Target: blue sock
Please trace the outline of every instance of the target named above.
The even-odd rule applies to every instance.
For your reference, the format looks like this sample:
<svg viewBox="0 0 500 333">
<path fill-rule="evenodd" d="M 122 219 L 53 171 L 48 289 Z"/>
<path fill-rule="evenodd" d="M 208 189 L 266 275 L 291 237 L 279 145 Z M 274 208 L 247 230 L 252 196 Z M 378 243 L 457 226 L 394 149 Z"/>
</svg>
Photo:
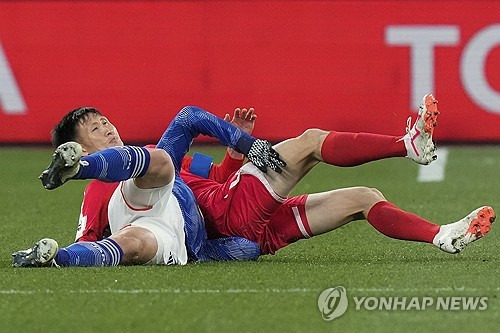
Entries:
<svg viewBox="0 0 500 333">
<path fill-rule="evenodd" d="M 107 182 L 116 182 L 132 178 L 144 176 L 149 166 L 150 160 L 150 156 L 149 151 L 145 148 L 133 146 L 125 146 L 121 147 L 114 147 L 103 150 L 81 158 L 79 173 L 72 178 L 75 179 L 98 179 Z"/>
<path fill-rule="evenodd" d="M 101 241 L 93 242 L 81 242 L 75 243 L 65 248 L 60 248 L 55 259 L 57 264 L 61 266 L 78 266 L 82 267 L 103 266 L 116 266 L 120 264 L 123 256 L 123 252 L 120 246 L 116 242 L 108 238 Z"/>
</svg>

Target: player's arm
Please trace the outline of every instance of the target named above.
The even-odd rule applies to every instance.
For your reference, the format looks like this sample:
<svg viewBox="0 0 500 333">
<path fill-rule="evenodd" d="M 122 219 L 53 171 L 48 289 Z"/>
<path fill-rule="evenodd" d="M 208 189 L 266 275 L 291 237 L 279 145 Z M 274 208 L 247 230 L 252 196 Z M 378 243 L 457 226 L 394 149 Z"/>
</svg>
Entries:
<svg viewBox="0 0 500 333">
<path fill-rule="evenodd" d="M 229 177 L 233 173 L 242 167 L 245 157 L 243 154 L 239 153 L 232 148 L 228 148 L 222 163 L 213 165 L 210 171 L 209 178 L 221 183 L 225 182 Z M 229 114 L 225 114 L 224 120 L 229 122 L 249 135 L 252 134 L 257 116 L 254 112 L 254 108 L 235 108 L 232 119 Z"/>
<path fill-rule="evenodd" d="M 157 147 L 166 150 L 170 155 L 176 170 L 180 170 L 182 159 L 188 150 L 193 139 L 200 134 L 208 135 L 216 138 L 223 144 L 234 149 L 248 157 L 251 162 L 265 173 L 269 167 L 277 172 L 281 172 L 281 167 L 285 167 L 286 163 L 282 161 L 277 153 L 268 141 L 257 139 L 234 126 L 200 108 L 192 106 L 189 106 L 182 109 L 174 119 L 158 143 Z"/>
<path fill-rule="evenodd" d="M 215 181 L 221 183 L 225 182 L 231 174 L 238 170 L 243 164 L 245 156 L 229 147 L 223 160 L 220 164 L 213 164 L 211 157 L 197 153 L 192 157 L 185 157 L 182 161 L 182 168 L 186 171 Z M 257 116 L 254 113 L 254 109 L 235 108 L 232 120 L 229 114 L 225 115 L 224 120 L 243 130 L 246 133 L 251 134 L 254 128 L 254 124 Z"/>
<path fill-rule="evenodd" d="M 250 135 L 251 135 L 254 129 L 255 123 L 257 116 L 254 112 L 254 108 L 235 108 L 232 119 L 229 114 L 225 114 L 224 120 L 230 123 L 241 130 Z M 227 153 L 232 159 L 239 160 L 243 160 L 245 156 L 231 148 L 227 148 Z"/>
</svg>

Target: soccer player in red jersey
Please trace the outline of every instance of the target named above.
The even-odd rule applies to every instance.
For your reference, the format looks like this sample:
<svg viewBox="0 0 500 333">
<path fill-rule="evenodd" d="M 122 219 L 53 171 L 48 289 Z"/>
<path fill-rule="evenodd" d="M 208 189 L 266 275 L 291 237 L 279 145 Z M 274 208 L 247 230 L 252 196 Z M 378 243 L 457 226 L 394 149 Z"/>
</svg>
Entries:
<svg viewBox="0 0 500 333">
<path fill-rule="evenodd" d="M 420 164 L 430 164 L 436 157 L 432 137 L 438 113 L 437 102 L 433 96 L 429 94 L 423 98 L 414 126 L 407 125 L 407 134 L 401 138 L 392 136 L 364 133 L 329 132 L 317 129 L 307 130 L 300 136 L 275 145 L 275 149 L 287 164 L 282 173 L 272 172 L 263 173 L 249 162 L 224 183 L 220 184 L 186 172 L 181 172 L 181 177 L 192 190 L 203 213 L 209 238 L 237 235 L 258 243 L 262 254 L 272 254 L 277 250 L 300 239 L 308 238 L 336 229 L 351 221 L 365 219 L 377 230 L 387 236 L 398 239 L 432 243 L 447 253 L 458 253 L 473 241 L 478 239 L 488 232 L 495 217 L 492 207 L 486 206 L 478 208 L 457 222 L 439 226 L 413 214 L 404 211 L 387 201 L 380 191 L 365 187 L 355 187 L 293 197 L 287 197 L 296 184 L 316 165 L 321 162 L 339 166 L 354 166 L 379 159 L 405 156 Z"/>
</svg>

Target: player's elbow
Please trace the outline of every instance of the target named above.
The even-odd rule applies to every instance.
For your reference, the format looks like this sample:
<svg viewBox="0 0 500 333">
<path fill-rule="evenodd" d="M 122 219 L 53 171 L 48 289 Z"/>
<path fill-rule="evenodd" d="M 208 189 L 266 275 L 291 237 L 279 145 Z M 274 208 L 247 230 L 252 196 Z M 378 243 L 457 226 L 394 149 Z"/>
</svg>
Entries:
<svg viewBox="0 0 500 333">
<path fill-rule="evenodd" d="M 185 118 L 205 112 L 202 109 L 196 106 L 184 106 L 179 112 L 177 116 L 183 118 Z"/>
</svg>

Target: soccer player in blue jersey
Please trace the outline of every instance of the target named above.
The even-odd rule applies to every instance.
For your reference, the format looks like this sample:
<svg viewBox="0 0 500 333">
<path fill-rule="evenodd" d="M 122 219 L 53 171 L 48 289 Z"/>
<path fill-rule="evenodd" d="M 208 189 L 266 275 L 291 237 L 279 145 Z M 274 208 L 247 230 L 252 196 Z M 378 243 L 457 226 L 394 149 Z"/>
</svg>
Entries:
<svg viewBox="0 0 500 333">
<path fill-rule="evenodd" d="M 264 170 L 268 167 L 278 171 L 284 164 L 268 142 L 256 139 L 228 123 L 196 107 L 185 107 L 173 120 L 155 148 L 124 146 L 116 130 L 100 112 L 83 108 L 74 110 L 60 123 L 64 124 L 73 118 L 82 119 L 77 124 L 78 132 L 69 131 L 70 140 L 77 139 L 82 143 L 68 142 L 58 147 L 49 168 L 41 175 L 42 182 L 47 189 L 54 189 L 69 179 L 97 179 L 110 182 L 122 181 L 112 195 L 108 213 L 112 236 L 98 242 L 80 242 L 58 251 L 52 240 L 42 240 L 28 253 L 21 251 L 14 257 L 14 266 L 29 266 L 35 261 L 44 264 L 57 256 L 55 263 L 62 266 L 95 266 L 125 264 L 184 264 L 189 260 L 242 260 L 255 259 L 260 255 L 258 245 L 240 237 L 227 237 L 215 240 L 207 240 L 205 225 L 192 193 L 179 176 L 181 162 L 193 139 L 200 133 L 216 137 L 223 143 L 242 153 Z M 45 258 L 33 258 L 35 254 L 45 252 Z M 87 116 L 80 118 L 78 112 L 84 112 Z M 105 148 L 111 145 L 117 145 L 112 148 Z M 90 155 L 81 157 L 82 153 Z"/>
</svg>

